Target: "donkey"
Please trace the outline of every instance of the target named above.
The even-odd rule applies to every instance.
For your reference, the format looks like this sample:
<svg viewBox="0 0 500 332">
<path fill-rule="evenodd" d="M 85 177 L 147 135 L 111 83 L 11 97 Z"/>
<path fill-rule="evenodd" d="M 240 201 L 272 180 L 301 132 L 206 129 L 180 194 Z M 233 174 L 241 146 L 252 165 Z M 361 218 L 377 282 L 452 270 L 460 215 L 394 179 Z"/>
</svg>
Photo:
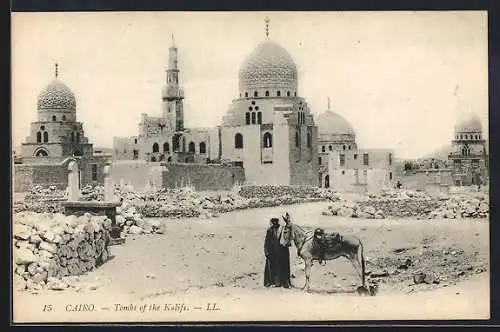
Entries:
<svg viewBox="0 0 500 332">
<path fill-rule="evenodd" d="M 363 245 L 360 239 L 352 236 L 347 236 L 336 234 L 332 244 L 324 247 L 324 255 L 319 256 L 319 251 L 318 244 L 315 239 L 313 233 L 305 230 L 300 226 L 291 222 L 290 215 L 287 213 L 282 217 L 285 222 L 284 234 L 289 246 L 293 242 L 297 249 L 298 256 L 302 258 L 305 264 L 305 284 L 302 289 L 309 291 L 310 283 L 311 268 L 313 260 L 333 260 L 342 257 L 347 258 L 353 265 L 362 281 L 362 286 L 358 288 L 358 293 L 368 293 L 373 296 L 372 290 L 366 289 L 365 274 L 365 260 L 363 252 Z"/>
</svg>

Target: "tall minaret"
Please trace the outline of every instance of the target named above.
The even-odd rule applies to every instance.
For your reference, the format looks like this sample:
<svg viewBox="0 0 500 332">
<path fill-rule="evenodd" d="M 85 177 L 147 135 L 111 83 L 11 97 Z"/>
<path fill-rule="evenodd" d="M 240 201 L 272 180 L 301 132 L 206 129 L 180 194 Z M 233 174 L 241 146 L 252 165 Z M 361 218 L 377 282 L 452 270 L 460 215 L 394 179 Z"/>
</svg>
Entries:
<svg viewBox="0 0 500 332">
<path fill-rule="evenodd" d="M 167 121 L 166 125 L 167 125 L 169 131 L 182 131 L 184 128 L 183 103 L 184 96 L 183 89 L 179 87 L 179 77 L 178 60 L 177 49 L 174 42 L 174 37 L 172 33 L 172 44 L 169 50 L 169 58 L 168 67 L 166 71 L 166 84 L 163 89 L 162 94 L 163 112 L 163 116 Z"/>
</svg>

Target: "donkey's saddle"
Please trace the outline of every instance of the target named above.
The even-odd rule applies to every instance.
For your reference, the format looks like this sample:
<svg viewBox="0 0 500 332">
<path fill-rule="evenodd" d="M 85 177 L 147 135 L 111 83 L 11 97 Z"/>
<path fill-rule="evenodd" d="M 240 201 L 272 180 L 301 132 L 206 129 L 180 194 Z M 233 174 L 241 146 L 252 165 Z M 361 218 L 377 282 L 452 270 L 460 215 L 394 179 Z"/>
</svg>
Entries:
<svg viewBox="0 0 500 332">
<path fill-rule="evenodd" d="M 314 246 L 317 247 L 319 256 L 324 258 L 324 253 L 328 251 L 334 251 L 339 249 L 342 245 L 343 238 L 341 234 L 335 232 L 325 233 L 323 229 L 316 229 L 314 239 Z"/>
</svg>

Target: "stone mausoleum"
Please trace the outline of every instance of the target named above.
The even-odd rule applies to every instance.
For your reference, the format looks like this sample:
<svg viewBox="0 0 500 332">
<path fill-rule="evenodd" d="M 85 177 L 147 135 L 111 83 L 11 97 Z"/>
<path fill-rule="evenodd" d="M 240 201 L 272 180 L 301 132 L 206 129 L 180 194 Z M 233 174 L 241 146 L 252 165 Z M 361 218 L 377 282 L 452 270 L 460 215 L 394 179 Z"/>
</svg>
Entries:
<svg viewBox="0 0 500 332">
<path fill-rule="evenodd" d="M 47 87 L 40 92 L 37 102 L 37 120 L 31 123 L 30 134 L 22 145 L 20 156 L 16 156 L 16 161 L 14 167 L 14 191 L 24 191 L 35 185 L 54 185 L 62 189 L 66 188 L 67 184 L 68 164 L 70 160 L 76 160 L 78 164 L 80 186 L 88 184 L 99 184 L 103 182 L 103 168 L 107 160 L 106 156 L 94 156 L 93 146 L 85 135 L 83 124 L 77 121 L 77 104 L 75 95 L 59 78 L 58 68 L 56 63 L 55 68 L 55 78 Z"/>
<path fill-rule="evenodd" d="M 455 135 L 452 141 L 452 151 L 448 156 L 452 169 L 453 183 L 457 186 L 479 185 L 484 179 L 488 177 L 488 152 L 485 138 L 483 137 L 481 121 L 477 115 L 470 113 L 459 118 L 455 126 Z"/>
<path fill-rule="evenodd" d="M 222 163 L 244 168 L 245 182 L 258 184 L 313 185 L 330 186 L 329 153 L 336 151 L 343 152 L 356 151 L 355 133 L 348 121 L 329 109 L 315 119 L 305 98 L 301 96 L 298 87 L 298 68 L 290 54 L 276 42 L 270 39 L 268 21 L 266 19 L 266 38 L 244 59 L 239 71 L 239 94 L 231 103 L 219 126 L 212 128 L 185 128 L 183 102 L 184 94 L 179 82 L 178 51 L 174 44 L 170 48 L 168 66 L 166 70 L 166 82 L 162 92 L 163 112 L 162 117 L 153 117 L 143 114 L 139 128 L 139 136 L 114 138 L 114 160 L 141 160 L 151 162 L 163 161 L 167 163 Z"/>
</svg>

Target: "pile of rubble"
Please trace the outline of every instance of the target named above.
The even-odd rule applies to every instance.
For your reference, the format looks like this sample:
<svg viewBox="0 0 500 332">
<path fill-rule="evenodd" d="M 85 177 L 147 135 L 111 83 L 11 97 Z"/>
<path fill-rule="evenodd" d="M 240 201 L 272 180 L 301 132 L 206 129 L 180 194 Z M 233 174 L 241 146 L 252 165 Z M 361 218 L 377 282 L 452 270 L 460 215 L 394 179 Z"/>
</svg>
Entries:
<svg viewBox="0 0 500 332">
<path fill-rule="evenodd" d="M 239 188 L 239 196 L 246 198 L 258 198 L 281 197 L 308 198 L 312 199 L 317 198 L 321 198 L 322 194 L 326 191 L 319 188 L 315 186 L 297 186 L 275 185 L 247 185 Z"/>
<path fill-rule="evenodd" d="M 23 212 L 14 215 L 13 232 L 13 254 L 15 266 L 14 285 L 17 290 L 29 289 L 34 290 L 45 289 L 61 290 L 69 287 L 64 278 L 83 274 L 96 268 L 108 260 L 110 253 L 108 245 L 109 241 L 109 228 L 112 222 L 106 217 L 91 216 L 89 213 L 79 217 L 75 216 L 65 216 L 61 214 L 41 214 L 30 212 Z"/>
<path fill-rule="evenodd" d="M 35 186 L 28 192 L 27 192 L 23 199 L 13 202 L 13 212 L 16 213 L 25 211 L 29 211 L 39 213 L 59 213 L 63 211 L 63 209 L 60 203 L 63 201 L 67 200 L 67 195 L 66 191 L 60 190 L 55 186 L 44 187 L 40 186 Z"/>
<path fill-rule="evenodd" d="M 393 218 L 407 218 L 412 217 L 418 219 L 457 218 L 486 218 L 489 214 L 489 208 L 487 196 L 483 194 L 472 198 L 470 195 L 454 196 L 446 196 L 434 197 L 424 192 L 401 190 L 403 191 L 384 191 L 377 195 L 370 194 L 357 201 L 350 201 L 341 198 L 331 204 L 322 214 L 332 216 L 340 216 L 356 218 L 376 219 Z"/>
<path fill-rule="evenodd" d="M 450 219 L 467 218 L 489 218 L 489 203 L 485 194 L 477 197 L 463 196 L 453 196 L 444 202 L 441 206 L 430 213 L 428 218 L 446 218 Z"/>
</svg>

